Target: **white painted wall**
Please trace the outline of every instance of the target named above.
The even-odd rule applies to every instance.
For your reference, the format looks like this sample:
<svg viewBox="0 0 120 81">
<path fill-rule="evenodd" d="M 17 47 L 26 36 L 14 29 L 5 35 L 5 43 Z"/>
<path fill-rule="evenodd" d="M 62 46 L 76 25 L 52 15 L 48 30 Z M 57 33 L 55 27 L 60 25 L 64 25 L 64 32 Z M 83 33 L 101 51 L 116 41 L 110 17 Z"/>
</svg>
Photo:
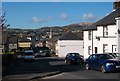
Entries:
<svg viewBox="0 0 120 81">
<path fill-rule="evenodd" d="M 116 18 L 117 30 L 117 35 L 116 33 L 117 40 L 116 38 L 117 42 L 117 52 L 120 53 L 120 34 L 118 34 L 118 28 L 120 31 L 120 17 L 119 17 L 117 18 Z"/>
<path fill-rule="evenodd" d="M 88 56 L 88 46 L 92 46 L 92 41 L 90 40 L 88 40 L 88 31 L 84 31 L 84 58 L 88 58 L 89 54 Z"/>
<path fill-rule="evenodd" d="M 108 52 L 112 52 L 112 45 L 116 45 L 117 41 L 116 43 L 116 25 L 108 25 L 108 36 L 113 37 L 111 38 L 103 38 L 103 26 L 101 26 L 97 27 L 97 30 L 94 30 L 93 33 L 93 53 L 95 53 L 95 47 L 99 48 L 98 49 L 98 53 L 103 53 L 103 44 L 108 44 Z M 92 46 L 92 40 L 88 40 L 88 31 L 84 31 L 84 57 L 85 59 L 89 57 L 88 50 L 88 46 Z M 97 37 L 95 36 L 100 37 L 100 41 L 99 41 L 95 38 Z"/>
<path fill-rule="evenodd" d="M 57 47 L 58 51 L 58 57 L 65 57 L 67 53 L 75 52 L 76 53 L 81 53 L 79 54 L 83 55 L 83 41 L 81 40 L 58 40 L 58 49 Z"/>
</svg>

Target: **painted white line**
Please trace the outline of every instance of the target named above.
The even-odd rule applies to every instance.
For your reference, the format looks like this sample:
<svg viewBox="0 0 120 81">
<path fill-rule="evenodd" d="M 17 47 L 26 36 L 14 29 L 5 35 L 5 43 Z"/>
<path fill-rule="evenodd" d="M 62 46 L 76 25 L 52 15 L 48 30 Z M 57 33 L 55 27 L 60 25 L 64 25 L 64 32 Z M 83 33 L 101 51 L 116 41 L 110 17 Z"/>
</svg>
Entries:
<svg viewBox="0 0 120 81">
<path fill-rule="evenodd" d="M 52 79 L 59 76 L 64 75 L 66 73 L 63 73 L 55 75 L 42 78 L 43 79 Z"/>
</svg>

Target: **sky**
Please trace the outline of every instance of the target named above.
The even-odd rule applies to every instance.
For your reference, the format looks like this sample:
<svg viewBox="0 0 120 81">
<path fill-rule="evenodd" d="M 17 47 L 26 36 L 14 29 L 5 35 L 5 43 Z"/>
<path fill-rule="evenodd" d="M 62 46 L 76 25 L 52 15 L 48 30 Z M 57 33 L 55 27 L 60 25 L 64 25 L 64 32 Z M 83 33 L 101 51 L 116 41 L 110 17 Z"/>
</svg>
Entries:
<svg viewBox="0 0 120 81">
<path fill-rule="evenodd" d="M 112 2 L 116 0 L 114 0 L 1 0 L 4 2 Z"/>
<path fill-rule="evenodd" d="M 10 24 L 10 28 L 15 28 L 32 29 L 36 29 L 41 27 L 50 26 L 48 27 L 55 26 L 64 26 L 75 23 L 84 22 L 94 22 L 102 18 L 113 11 L 113 2 L 9 2 L 5 1 L 7 2 L 2 2 L 2 13 L 6 12 L 6 13 L 5 17 L 7 21 L 7 22 L 5 23 Z"/>
</svg>

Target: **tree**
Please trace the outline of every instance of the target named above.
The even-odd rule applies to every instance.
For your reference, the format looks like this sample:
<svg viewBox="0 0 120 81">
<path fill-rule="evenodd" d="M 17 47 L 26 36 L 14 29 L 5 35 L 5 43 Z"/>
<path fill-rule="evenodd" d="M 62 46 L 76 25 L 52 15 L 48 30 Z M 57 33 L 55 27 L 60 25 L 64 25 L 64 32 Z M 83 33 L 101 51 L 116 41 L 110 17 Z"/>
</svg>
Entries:
<svg viewBox="0 0 120 81">
<path fill-rule="evenodd" d="M 4 11 L 3 15 L 0 15 L 0 34 L 1 32 L 0 37 L 1 41 L 0 42 L 1 47 L 4 53 L 5 52 L 9 50 L 8 47 L 8 42 L 9 44 L 8 39 L 8 31 L 7 30 L 10 25 L 11 24 L 6 24 L 7 20 L 5 18 L 6 11 L 5 13 Z"/>
</svg>

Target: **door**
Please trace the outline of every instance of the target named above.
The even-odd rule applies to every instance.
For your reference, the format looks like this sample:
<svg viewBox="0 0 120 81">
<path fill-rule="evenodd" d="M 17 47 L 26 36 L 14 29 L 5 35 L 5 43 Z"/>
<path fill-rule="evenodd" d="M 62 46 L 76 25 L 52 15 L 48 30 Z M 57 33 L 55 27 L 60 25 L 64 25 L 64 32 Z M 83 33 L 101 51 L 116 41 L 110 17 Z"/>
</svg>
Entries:
<svg viewBox="0 0 120 81">
<path fill-rule="evenodd" d="M 90 61 L 88 61 L 91 69 L 96 69 L 98 66 L 98 61 L 96 55 L 92 55 L 88 60 Z"/>
<path fill-rule="evenodd" d="M 98 49 L 97 51 L 97 47 L 95 47 L 95 53 L 97 53 Z"/>
</svg>

